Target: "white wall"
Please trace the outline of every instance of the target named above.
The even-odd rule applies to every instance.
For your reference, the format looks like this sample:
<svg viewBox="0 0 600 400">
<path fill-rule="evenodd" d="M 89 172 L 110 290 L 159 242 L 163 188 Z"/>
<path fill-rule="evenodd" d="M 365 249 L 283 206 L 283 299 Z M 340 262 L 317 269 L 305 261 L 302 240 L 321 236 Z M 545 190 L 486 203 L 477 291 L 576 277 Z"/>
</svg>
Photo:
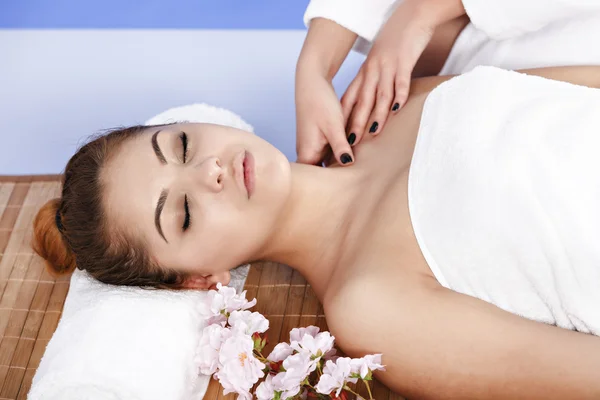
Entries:
<svg viewBox="0 0 600 400">
<path fill-rule="evenodd" d="M 197 102 L 205 102 L 231 109 L 251 123 L 258 134 L 271 142 L 294 161 L 295 153 L 294 68 L 306 32 L 301 30 L 18 30 L 0 30 L 0 175 L 60 173 L 78 145 L 87 137 L 103 129 L 141 123 L 149 117 L 170 107 Z M 359 68 L 362 57 L 352 53 L 334 83 L 340 96 Z"/>
</svg>

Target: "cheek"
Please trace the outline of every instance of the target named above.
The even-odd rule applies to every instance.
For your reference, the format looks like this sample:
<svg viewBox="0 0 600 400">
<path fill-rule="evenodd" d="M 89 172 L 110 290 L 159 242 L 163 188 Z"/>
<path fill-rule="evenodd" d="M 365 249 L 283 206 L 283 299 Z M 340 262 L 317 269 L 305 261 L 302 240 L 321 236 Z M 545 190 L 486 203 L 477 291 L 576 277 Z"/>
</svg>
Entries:
<svg viewBox="0 0 600 400">
<path fill-rule="evenodd" d="M 221 205 L 213 208 L 203 216 L 203 220 L 199 225 L 194 227 L 193 235 L 187 245 L 189 253 L 193 253 L 198 263 L 203 264 L 206 270 L 217 270 L 233 268 L 245 255 L 250 247 L 250 241 L 245 228 L 248 224 L 247 215 L 231 208 Z"/>
<path fill-rule="evenodd" d="M 222 207 L 215 208 L 207 215 L 202 228 L 201 238 L 209 245 L 218 247 L 231 249 L 239 240 L 243 239 L 245 229 L 251 221 L 248 217 L 253 211 L 249 209 L 242 212 L 232 207 Z"/>
</svg>

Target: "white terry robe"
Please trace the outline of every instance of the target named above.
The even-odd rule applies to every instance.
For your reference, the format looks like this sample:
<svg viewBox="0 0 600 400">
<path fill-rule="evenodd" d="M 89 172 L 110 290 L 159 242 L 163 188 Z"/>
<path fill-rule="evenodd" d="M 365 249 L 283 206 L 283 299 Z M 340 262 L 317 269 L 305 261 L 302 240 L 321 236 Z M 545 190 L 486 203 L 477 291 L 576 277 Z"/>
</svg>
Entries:
<svg viewBox="0 0 600 400">
<path fill-rule="evenodd" d="M 464 73 L 479 65 L 488 65 L 509 69 L 517 69 L 550 66 L 600 64 L 600 46 L 596 45 L 600 39 L 600 1 L 596 0 L 463 0 L 463 4 L 471 21 L 459 36 L 440 74 L 444 75 Z M 382 27 L 401 0 L 311 0 L 304 15 L 304 23 L 309 26 L 311 20 L 318 17 L 330 19 L 359 35 L 353 49 L 366 54 Z"/>
</svg>

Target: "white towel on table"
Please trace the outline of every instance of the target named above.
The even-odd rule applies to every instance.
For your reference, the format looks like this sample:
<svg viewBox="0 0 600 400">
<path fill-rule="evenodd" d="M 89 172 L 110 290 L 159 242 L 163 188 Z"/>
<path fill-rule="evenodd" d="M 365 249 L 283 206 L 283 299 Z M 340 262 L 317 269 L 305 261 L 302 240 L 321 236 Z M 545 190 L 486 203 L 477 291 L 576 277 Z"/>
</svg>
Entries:
<svg viewBox="0 0 600 400">
<path fill-rule="evenodd" d="M 36 372 L 28 400 L 198 400 L 204 396 L 211 377 L 198 375 L 198 365 L 194 360 L 204 321 L 197 312 L 197 306 L 207 293 L 202 291 L 168 291 L 106 285 L 94 279 L 84 271 L 76 270 L 73 275 L 61 319 Z M 168 110 L 148 120 L 146 125 L 184 121 L 216 123 L 253 131 L 252 127 L 230 111 L 201 104 L 195 104 Z M 241 291 L 248 271 L 248 266 L 238 270 L 229 286 Z"/>
</svg>

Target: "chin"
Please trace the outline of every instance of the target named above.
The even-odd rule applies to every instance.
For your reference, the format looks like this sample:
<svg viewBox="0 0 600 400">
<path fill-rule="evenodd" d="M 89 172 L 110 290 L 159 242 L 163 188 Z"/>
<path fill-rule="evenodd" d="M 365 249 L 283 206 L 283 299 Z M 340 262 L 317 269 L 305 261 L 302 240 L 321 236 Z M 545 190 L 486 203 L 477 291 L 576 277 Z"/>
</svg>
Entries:
<svg viewBox="0 0 600 400">
<path fill-rule="evenodd" d="M 263 176 L 268 179 L 261 182 L 261 184 L 270 186 L 271 191 L 278 192 L 283 191 L 287 193 L 291 184 L 291 168 L 288 160 L 281 152 L 278 157 L 272 160 L 267 167 L 269 172 Z"/>
<path fill-rule="evenodd" d="M 255 196 L 260 195 L 260 197 L 276 195 L 276 192 L 289 187 L 291 180 L 291 168 L 290 163 L 283 153 L 273 147 L 273 152 L 262 152 L 254 155 L 256 164 L 255 177 Z M 261 159 L 257 160 L 259 156 Z"/>
<path fill-rule="evenodd" d="M 254 195 L 250 200 L 251 207 L 255 210 L 256 214 L 253 213 L 254 223 L 249 224 L 256 230 L 255 234 L 259 236 L 268 235 L 269 231 L 279 218 L 288 200 L 291 190 L 291 170 L 290 163 L 282 153 L 280 156 L 276 157 L 271 156 L 268 163 L 263 163 L 257 171 Z"/>
</svg>

